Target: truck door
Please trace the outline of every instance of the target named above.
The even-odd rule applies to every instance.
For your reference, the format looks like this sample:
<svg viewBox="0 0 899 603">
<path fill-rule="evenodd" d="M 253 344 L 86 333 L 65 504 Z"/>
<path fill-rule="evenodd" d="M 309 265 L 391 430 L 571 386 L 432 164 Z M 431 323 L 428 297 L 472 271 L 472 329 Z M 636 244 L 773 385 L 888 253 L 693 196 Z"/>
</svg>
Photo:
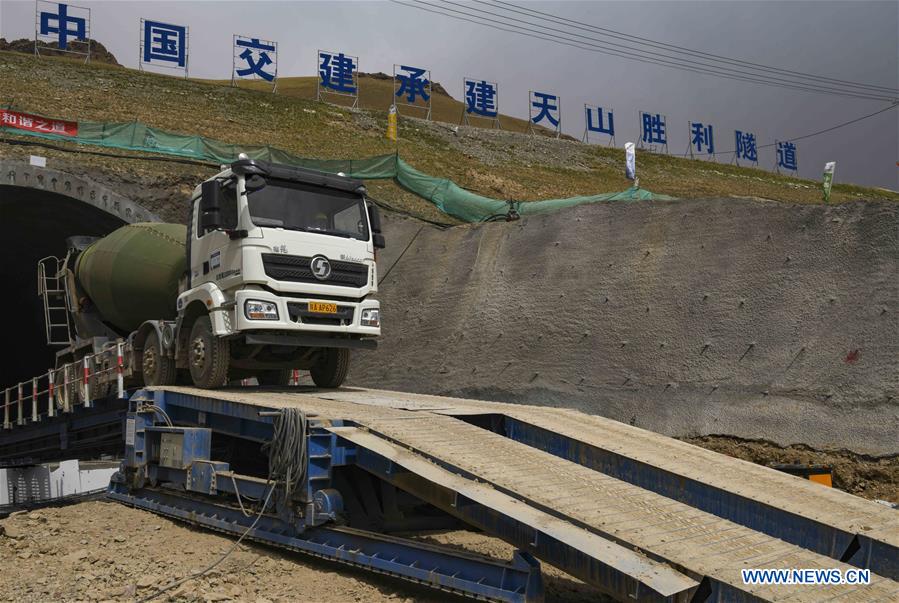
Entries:
<svg viewBox="0 0 899 603">
<path fill-rule="evenodd" d="M 242 270 L 240 239 L 231 240 L 230 233 L 238 227 L 236 186 L 233 180 L 224 185 L 224 201 L 220 209 L 222 224 L 217 228 L 201 229 L 200 224 L 200 214 L 203 200 L 199 196 L 193 204 L 191 227 L 192 238 L 190 247 L 191 261 L 191 288 L 207 282 L 212 282 L 223 290 L 240 282 Z"/>
</svg>

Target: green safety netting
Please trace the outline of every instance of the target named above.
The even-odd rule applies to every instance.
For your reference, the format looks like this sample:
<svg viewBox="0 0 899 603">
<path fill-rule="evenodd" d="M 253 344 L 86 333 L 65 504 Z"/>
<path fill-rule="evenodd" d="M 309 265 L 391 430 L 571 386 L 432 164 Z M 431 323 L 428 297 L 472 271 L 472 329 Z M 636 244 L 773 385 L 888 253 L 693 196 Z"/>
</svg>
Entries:
<svg viewBox="0 0 899 603">
<path fill-rule="evenodd" d="M 634 187 L 622 192 L 527 202 L 512 203 L 475 194 L 461 187 L 451 180 L 432 176 L 415 169 L 396 154 L 377 156 L 362 159 L 334 160 L 304 158 L 270 146 L 254 145 L 235 145 L 199 136 L 180 135 L 146 125 L 139 122 L 120 123 L 90 122 L 80 121 L 76 136 L 65 135 L 10 128 L 0 125 L 0 129 L 12 133 L 114 148 L 157 153 L 218 163 L 228 163 L 236 159 L 239 153 L 245 153 L 251 158 L 314 169 L 331 173 L 341 172 L 352 177 L 362 179 L 393 179 L 404 188 L 431 202 L 442 211 L 464 221 L 477 222 L 496 215 L 507 213 L 511 206 L 522 215 L 545 213 L 573 206 L 601 201 L 642 200 L 670 200 L 675 198 Z"/>
</svg>

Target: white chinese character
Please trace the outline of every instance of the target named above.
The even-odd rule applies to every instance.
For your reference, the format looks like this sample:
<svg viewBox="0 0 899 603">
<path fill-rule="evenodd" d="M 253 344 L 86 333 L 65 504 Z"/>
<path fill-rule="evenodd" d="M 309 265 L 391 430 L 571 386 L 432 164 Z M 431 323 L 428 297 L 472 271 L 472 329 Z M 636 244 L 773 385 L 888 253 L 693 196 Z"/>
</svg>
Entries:
<svg viewBox="0 0 899 603">
<path fill-rule="evenodd" d="M 2 121 L 3 123 L 7 123 L 15 125 L 17 120 L 16 121 L 16 116 L 15 114 L 7 113 L 3 113 L 2 116 Z"/>
<path fill-rule="evenodd" d="M 65 132 L 66 130 L 65 123 L 63 122 L 54 121 L 53 123 L 52 121 L 52 131 L 55 132 Z"/>
<path fill-rule="evenodd" d="M 35 128 L 42 131 L 50 131 L 50 127 L 49 122 L 39 119 L 38 118 Z"/>
<path fill-rule="evenodd" d="M 19 126 L 29 128 L 33 127 L 33 118 L 24 116 L 20 116 L 19 121 Z"/>
</svg>

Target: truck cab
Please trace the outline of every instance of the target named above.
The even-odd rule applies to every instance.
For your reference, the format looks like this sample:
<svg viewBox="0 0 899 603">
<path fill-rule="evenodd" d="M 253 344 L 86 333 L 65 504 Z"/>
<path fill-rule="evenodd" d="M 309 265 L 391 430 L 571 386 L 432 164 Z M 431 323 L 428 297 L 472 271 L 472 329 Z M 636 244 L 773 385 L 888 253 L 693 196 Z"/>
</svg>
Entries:
<svg viewBox="0 0 899 603">
<path fill-rule="evenodd" d="M 351 349 L 374 348 L 380 331 L 379 302 L 372 297 L 377 291 L 376 249 L 385 247 L 377 207 L 367 199 L 362 181 L 310 170 L 241 158 L 196 188 L 191 198 L 187 234 L 188 272 L 177 302 L 173 366 L 144 366 L 145 381 L 168 381 L 177 369 L 188 370 L 195 385 L 208 388 L 238 379 L 256 377 L 261 384 L 286 384 L 291 369 L 308 369 L 318 387 L 338 387 L 345 378 Z M 165 371 L 169 375 L 153 375 L 154 369 Z M 157 363 L 167 363 L 163 353 Z"/>
</svg>

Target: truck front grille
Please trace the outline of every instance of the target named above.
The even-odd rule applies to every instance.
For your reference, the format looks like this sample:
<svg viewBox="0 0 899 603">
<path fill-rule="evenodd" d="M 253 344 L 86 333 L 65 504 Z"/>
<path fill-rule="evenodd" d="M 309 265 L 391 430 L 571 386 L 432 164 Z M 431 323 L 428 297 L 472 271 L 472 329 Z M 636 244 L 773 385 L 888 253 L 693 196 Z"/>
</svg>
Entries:
<svg viewBox="0 0 899 603">
<path fill-rule="evenodd" d="M 323 280 L 318 279 L 313 275 L 310 265 L 312 258 L 308 257 L 278 254 L 262 254 L 263 265 L 266 275 L 279 281 L 318 283 L 339 286 L 354 287 L 358 288 L 366 285 L 368 281 L 369 267 L 365 264 L 333 260 L 329 260 L 331 267 L 331 273 L 327 279 Z"/>
</svg>

